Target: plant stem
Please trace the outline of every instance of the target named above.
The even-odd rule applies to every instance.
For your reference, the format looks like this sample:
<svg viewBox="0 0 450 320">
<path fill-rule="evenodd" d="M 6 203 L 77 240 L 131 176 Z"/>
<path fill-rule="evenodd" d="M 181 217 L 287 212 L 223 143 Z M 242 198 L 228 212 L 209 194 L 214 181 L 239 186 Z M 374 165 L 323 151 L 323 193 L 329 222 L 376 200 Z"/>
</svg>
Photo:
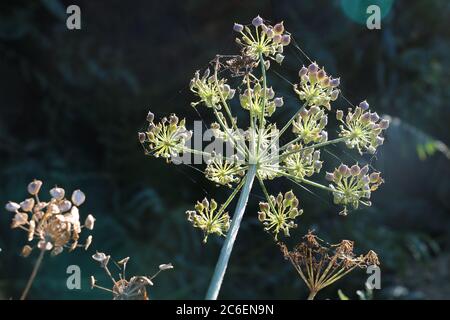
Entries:
<svg viewBox="0 0 450 320">
<path fill-rule="evenodd" d="M 317 293 L 316 291 L 311 291 L 307 299 L 308 300 L 314 300 L 315 297 Z"/>
<path fill-rule="evenodd" d="M 250 193 L 257 170 L 256 165 L 250 165 L 245 180 L 245 184 L 241 192 L 232 221 L 231 226 L 226 238 L 216 265 L 216 267 L 206 295 L 206 300 L 216 300 L 220 290 L 229 260 L 237 235 Z"/>
<path fill-rule="evenodd" d="M 40 252 L 39 256 L 35 264 L 32 272 L 25 288 L 20 298 L 20 300 L 25 300 L 28 293 L 37 274 L 39 268 L 41 264 L 45 253 L 45 249 L 41 249 Z"/>
<path fill-rule="evenodd" d="M 261 68 L 261 73 L 263 80 L 263 101 L 259 122 L 259 128 L 257 144 L 257 156 L 259 156 L 261 138 L 263 133 L 265 120 L 265 112 L 267 97 L 267 82 L 266 73 L 263 56 L 262 53 L 259 53 L 259 61 Z"/>
</svg>

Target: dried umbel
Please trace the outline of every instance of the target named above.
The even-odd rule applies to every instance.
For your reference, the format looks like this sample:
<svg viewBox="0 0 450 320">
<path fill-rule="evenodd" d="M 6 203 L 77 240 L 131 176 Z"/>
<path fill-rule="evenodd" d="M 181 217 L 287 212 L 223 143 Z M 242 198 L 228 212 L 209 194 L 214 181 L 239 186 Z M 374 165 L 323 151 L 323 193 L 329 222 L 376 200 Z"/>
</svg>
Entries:
<svg viewBox="0 0 450 320">
<path fill-rule="evenodd" d="M 11 224 L 11 228 L 24 230 L 27 234 L 27 239 L 29 243 L 22 248 L 21 255 L 26 258 L 32 253 L 33 249 L 37 247 L 40 252 L 30 277 L 20 298 L 22 301 L 26 298 L 39 269 L 45 254 L 48 250 L 54 256 L 59 255 L 65 248 L 70 252 L 79 247 L 83 247 L 86 251 L 92 242 L 92 235 L 87 236 L 84 242 L 80 243 L 80 235 L 83 228 L 91 231 L 94 227 L 95 219 L 92 215 L 87 215 L 83 226 L 80 221 L 79 207 L 85 202 L 86 198 L 85 194 L 79 190 L 75 190 L 69 199 L 66 198 L 66 193 L 64 189 L 59 187 L 55 187 L 50 190 L 50 200 L 46 202 L 42 201 L 39 195 L 43 182 L 35 179 L 28 185 L 27 190 L 30 195 L 30 197 L 19 203 L 13 202 L 8 202 L 5 207 L 8 212 L 15 213 Z"/>
<path fill-rule="evenodd" d="M 118 279 L 114 278 L 108 267 L 110 260 L 110 256 L 101 252 L 97 252 L 92 257 L 95 261 L 99 262 L 101 267 L 105 272 L 112 282 L 112 286 L 111 289 L 98 285 L 94 276 L 91 276 L 90 280 L 91 284 L 91 289 L 97 288 L 111 293 L 113 297 L 113 300 L 150 300 L 146 289 L 150 286 L 153 286 L 153 281 L 161 271 L 173 269 L 172 263 L 159 265 L 159 270 L 152 276 L 133 276 L 128 280 L 126 276 L 126 270 L 127 264 L 130 258 L 128 257 L 114 263 L 120 270 Z"/>
<path fill-rule="evenodd" d="M 65 249 L 72 251 L 78 247 L 82 247 L 87 250 L 92 241 L 92 236 L 88 236 L 83 243 L 80 243 L 80 236 L 83 227 L 88 230 L 93 230 L 95 219 L 92 215 L 88 215 L 82 225 L 80 221 L 79 207 L 84 203 L 86 198 L 84 193 L 78 189 L 71 194 L 70 200 L 65 197 L 65 190 L 61 188 L 57 187 L 50 190 L 50 200 L 46 202 L 40 200 L 39 193 L 42 185 L 41 181 L 35 180 L 28 185 L 28 192 L 32 196 L 19 203 L 9 202 L 6 206 L 6 210 L 15 213 L 11 224 L 11 228 L 24 230 L 27 234 L 27 238 L 30 244 L 25 246 L 22 251 L 22 255 L 26 257 L 30 254 L 35 247 L 44 251 L 50 251 L 52 256 L 60 254 Z"/>
<path fill-rule="evenodd" d="M 356 268 L 364 269 L 373 265 L 378 266 L 380 263 L 376 254 L 374 251 L 370 251 L 365 255 L 356 256 L 353 252 L 354 241 L 344 240 L 337 244 L 326 244 L 311 231 L 303 237 L 304 240 L 300 243 L 290 252 L 285 244 L 279 243 L 282 252 L 285 258 L 290 261 L 310 291 L 309 299 L 313 299 L 319 291 L 337 281 L 349 273 Z"/>
<path fill-rule="evenodd" d="M 209 299 L 216 299 L 255 178 L 266 199 L 261 205 L 259 216 L 264 230 L 269 231 L 277 238 L 289 235 L 289 230 L 296 226 L 298 217 L 302 211 L 298 206 L 298 200 L 287 203 L 285 198 L 297 199 L 291 191 L 281 196 L 281 203 L 277 202 L 280 196 L 272 196 L 266 188 L 266 181 L 284 178 L 304 188 L 313 187 L 329 192 L 334 198 L 335 203 L 344 207 L 342 214 L 346 214 L 349 208 L 357 208 L 361 205 L 370 205 L 370 194 L 382 181 L 377 174 L 355 173 L 327 173 L 325 177 L 333 182 L 329 185 L 323 185 L 317 176 L 326 165 L 320 158 L 320 149 L 333 144 L 341 144 L 360 153 L 373 153 L 382 141 L 382 131 L 388 127 L 388 120 L 383 120 L 369 110 L 366 102 L 351 110 L 344 120 L 342 111 L 336 110 L 337 120 L 342 122 L 341 131 L 334 137 L 329 137 L 327 127 L 332 103 L 342 94 L 339 89 L 340 79 L 327 74 L 323 67 L 312 61 L 308 66 L 299 66 L 299 82 L 295 79 L 288 89 L 297 94 L 299 100 L 293 106 L 294 113 L 286 123 L 278 126 L 273 117 L 286 107 L 285 99 L 269 84 L 270 60 L 281 64 L 284 58 L 282 54 L 284 48 L 294 41 L 282 22 L 271 25 L 258 16 L 249 25 L 235 24 L 233 28 L 238 35 L 239 55 L 232 56 L 218 55 L 204 72 L 196 71 L 189 87 L 195 96 L 192 106 L 212 112 L 216 120 L 210 125 L 215 139 L 233 147 L 233 155 L 190 149 L 185 143 L 189 135 L 179 139 L 160 137 L 154 142 L 153 124 L 147 132 L 138 134 L 148 154 L 161 155 L 173 162 L 177 156 L 193 154 L 202 156 L 206 161 L 205 177 L 217 185 L 229 187 L 233 190 L 227 200 L 220 206 L 214 201 L 197 204 L 196 210 L 187 212 L 188 221 L 204 232 L 204 242 L 209 235 L 227 236 L 207 295 Z M 225 210 L 239 193 L 239 197 L 232 220 Z M 237 119 L 235 107 L 248 113 L 241 119 Z M 175 122 L 172 133 L 177 130 L 181 123 Z M 182 131 L 187 131 L 182 121 Z M 153 123 L 153 113 L 149 122 Z M 280 145 L 280 141 L 288 142 Z"/>
</svg>

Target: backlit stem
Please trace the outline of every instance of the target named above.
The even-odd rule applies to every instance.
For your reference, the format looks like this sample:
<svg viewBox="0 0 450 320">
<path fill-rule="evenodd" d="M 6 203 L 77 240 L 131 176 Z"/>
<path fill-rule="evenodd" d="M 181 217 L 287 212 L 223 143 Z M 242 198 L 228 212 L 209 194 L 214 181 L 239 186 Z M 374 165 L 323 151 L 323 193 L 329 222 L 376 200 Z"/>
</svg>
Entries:
<svg viewBox="0 0 450 320">
<path fill-rule="evenodd" d="M 216 300 L 218 296 L 223 280 L 231 254 L 243 216 L 254 180 L 256 173 L 256 165 L 250 165 L 245 179 L 245 183 L 239 198 L 232 221 L 231 226 L 224 243 L 218 260 L 216 266 L 209 288 L 206 295 L 206 300 Z"/>
</svg>

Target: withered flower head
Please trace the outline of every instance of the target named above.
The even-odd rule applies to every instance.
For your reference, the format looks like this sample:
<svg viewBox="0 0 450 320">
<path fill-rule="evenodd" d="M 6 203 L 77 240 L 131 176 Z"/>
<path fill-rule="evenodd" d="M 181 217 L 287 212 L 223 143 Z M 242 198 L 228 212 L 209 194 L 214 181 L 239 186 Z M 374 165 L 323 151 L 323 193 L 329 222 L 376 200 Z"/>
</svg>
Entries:
<svg viewBox="0 0 450 320">
<path fill-rule="evenodd" d="M 354 242 L 347 240 L 343 240 L 337 244 L 328 244 L 319 238 L 310 230 L 304 237 L 304 241 L 299 243 L 291 252 L 284 243 L 279 243 L 282 252 L 285 258 L 290 261 L 302 279 L 308 287 L 310 291 L 309 299 L 313 299 L 319 291 L 340 279 L 357 267 L 362 268 L 366 268 L 371 265 L 380 265 L 379 261 L 375 252 L 371 250 L 365 255 L 356 256 L 353 252 Z"/>
<path fill-rule="evenodd" d="M 129 257 L 124 258 L 114 264 L 121 270 L 118 281 L 113 276 L 108 267 L 108 263 L 110 259 L 110 256 L 100 252 L 98 252 L 91 257 L 95 260 L 98 261 L 112 282 L 112 289 L 97 285 L 97 281 L 92 275 L 90 279 L 91 289 L 97 288 L 111 293 L 113 297 L 113 300 L 149 300 L 147 289 L 148 286 L 153 286 L 153 279 L 156 278 L 159 273 L 163 271 L 173 269 L 172 263 L 166 264 L 159 265 L 159 269 L 152 277 L 144 276 L 134 276 L 127 280 L 126 275 L 126 266 L 129 261 Z"/>
<path fill-rule="evenodd" d="M 22 251 L 22 256 L 27 257 L 36 246 L 39 250 L 51 251 L 52 256 L 60 254 L 65 248 L 71 251 L 78 247 L 88 248 L 92 241 L 92 236 L 87 237 L 85 245 L 79 244 L 80 236 L 83 226 L 80 222 L 79 207 L 83 204 L 86 198 L 85 194 L 79 190 L 74 191 L 71 197 L 71 201 L 65 198 L 66 194 L 65 190 L 59 187 L 51 188 L 50 193 L 51 199 L 47 202 L 40 201 L 39 194 L 42 186 L 42 182 L 38 180 L 34 180 L 27 187 L 28 192 L 31 196 L 18 204 L 14 202 L 8 202 L 5 210 L 15 213 L 11 225 L 12 228 L 19 228 L 27 232 L 28 241 L 31 243 L 25 246 Z M 94 217 L 90 214 L 85 224 L 86 229 L 93 230 L 93 225 Z"/>
</svg>

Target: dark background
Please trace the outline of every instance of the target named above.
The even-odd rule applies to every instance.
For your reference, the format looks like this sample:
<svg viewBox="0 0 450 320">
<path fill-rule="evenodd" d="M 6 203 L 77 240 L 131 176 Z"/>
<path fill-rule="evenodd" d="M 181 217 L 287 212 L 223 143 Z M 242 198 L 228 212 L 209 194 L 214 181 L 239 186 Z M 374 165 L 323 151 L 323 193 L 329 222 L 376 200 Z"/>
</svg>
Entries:
<svg viewBox="0 0 450 320">
<path fill-rule="evenodd" d="M 450 4 L 447 0 L 398 1 L 325 1 L 59 1 L 1 1 L 0 7 L 0 203 L 25 200 L 27 184 L 34 178 L 43 180 L 45 194 L 55 183 L 71 191 L 80 187 L 87 195 L 87 202 L 81 209 L 82 218 L 91 213 L 97 217 L 93 246 L 88 253 L 81 250 L 46 259 L 30 294 L 31 299 L 110 299 L 107 293 L 89 289 L 88 278 L 92 273 L 107 287 L 109 281 L 90 257 L 96 249 L 110 254 L 117 260 L 130 255 L 129 274 L 152 274 L 160 263 L 172 262 L 176 268 L 158 277 L 149 295 L 156 299 L 203 299 L 223 240 L 212 237 L 206 246 L 201 244 L 201 235 L 186 222 L 184 211 L 206 195 L 222 201 L 230 191 L 216 187 L 195 170 L 185 166 L 167 165 L 163 160 L 145 157 L 137 140 L 137 132 L 142 129 L 149 109 L 161 116 L 174 112 L 187 118 L 187 125 L 200 118 L 189 105 L 193 98 L 187 86 L 195 70 L 206 67 L 216 53 L 233 54 L 237 52 L 232 27 L 234 22 L 248 23 L 258 14 L 273 22 L 283 21 L 302 49 L 333 75 L 340 76 L 344 95 L 355 103 L 367 98 L 375 111 L 394 117 L 386 141 L 370 164 L 383 172 L 386 183 L 374 194 L 372 207 L 352 212 L 344 219 L 328 194 L 313 189 L 313 194 L 278 179 L 268 186 L 273 194 L 293 187 L 305 212 L 289 244 L 295 243 L 311 227 L 323 238 L 331 242 L 347 239 L 355 240 L 357 253 L 373 249 L 379 254 L 382 264 L 382 290 L 373 293 L 377 299 L 450 299 L 450 220 L 449 153 L 444 144 L 449 144 L 449 97 Z M 221 294 L 222 299 L 302 299 L 306 297 L 306 288 L 257 221 L 256 214 L 261 192 L 255 187 L 235 246 Z M 0 216 L 0 298 L 18 298 L 37 255 L 24 259 L 18 253 L 26 241 L 24 232 L 9 229 L 11 214 L 5 211 Z M 319 294 L 318 298 L 337 299 L 337 290 L 341 289 L 352 299 L 358 299 L 355 291 L 364 288 L 365 271 L 356 271 Z M 306 60 L 295 48 L 288 50 L 281 71 L 291 81 L 296 81 L 296 72 Z M 367 30 L 365 8 L 372 3 L 380 4 L 385 15 L 381 30 Z M 347 158 L 359 159 L 358 155 L 340 146 L 327 148 L 334 156 L 324 153 L 327 171 Z M 68 291 L 65 285 L 67 267 L 70 263 L 81 266 L 83 281 L 81 291 Z M 80 5 L 82 15 L 82 29 L 73 31 L 66 29 L 66 7 L 70 4 Z M 289 99 L 276 117 L 282 123 L 299 107 L 295 99 Z M 290 87 L 273 74 L 269 79 L 277 92 L 288 95 Z M 203 108 L 201 116 L 207 124 L 213 119 Z M 340 99 L 336 107 L 348 107 Z"/>
</svg>

